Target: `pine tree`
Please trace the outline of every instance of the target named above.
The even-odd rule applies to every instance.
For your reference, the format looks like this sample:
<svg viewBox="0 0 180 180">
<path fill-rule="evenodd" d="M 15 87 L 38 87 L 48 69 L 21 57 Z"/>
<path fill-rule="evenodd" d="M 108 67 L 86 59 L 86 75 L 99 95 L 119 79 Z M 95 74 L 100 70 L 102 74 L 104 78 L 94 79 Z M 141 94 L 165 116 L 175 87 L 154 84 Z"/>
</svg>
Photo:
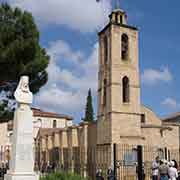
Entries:
<svg viewBox="0 0 180 180">
<path fill-rule="evenodd" d="M 89 89 L 87 99 L 86 107 L 85 112 L 85 116 L 84 121 L 90 122 L 94 121 L 94 115 L 92 101 L 91 89 Z"/>
<path fill-rule="evenodd" d="M 13 109 L 14 106 L 12 102 L 14 99 L 13 93 L 16 88 L 21 75 L 28 75 L 30 79 L 30 88 L 33 94 L 37 93 L 43 85 L 45 85 L 48 79 L 48 75 L 46 70 L 49 62 L 49 57 L 47 54 L 45 49 L 41 47 L 39 42 L 40 34 L 33 17 L 31 13 L 22 10 L 18 8 L 13 8 L 9 5 L 7 3 L 3 4 L 0 3 L 0 97 L 3 93 L 4 100 L 1 96 L 0 105 L 0 119 L 5 119 L 8 115 L 12 115 Z"/>
</svg>

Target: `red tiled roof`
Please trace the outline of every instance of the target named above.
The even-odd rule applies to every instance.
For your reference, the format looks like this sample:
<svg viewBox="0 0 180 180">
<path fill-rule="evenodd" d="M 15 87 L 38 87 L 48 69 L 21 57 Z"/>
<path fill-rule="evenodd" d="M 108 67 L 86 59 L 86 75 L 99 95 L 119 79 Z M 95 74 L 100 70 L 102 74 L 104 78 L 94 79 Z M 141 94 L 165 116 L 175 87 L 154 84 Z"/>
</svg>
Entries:
<svg viewBox="0 0 180 180">
<path fill-rule="evenodd" d="M 177 122 L 175 121 L 179 122 L 178 118 L 180 118 L 180 112 L 175 112 L 177 113 L 174 113 L 167 117 L 162 119 L 164 122 Z"/>
<path fill-rule="evenodd" d="M 54 113 L 52 112 L 47 112 L 40 110 L 42 109 L 35 108 L 31 108 L 33 112 L 33 116 L 38 117 L 43 117 L 58 118 L 64 118 L 68 120 L 72 120 L 74 118 L 67 115 Z"/>
</svg>

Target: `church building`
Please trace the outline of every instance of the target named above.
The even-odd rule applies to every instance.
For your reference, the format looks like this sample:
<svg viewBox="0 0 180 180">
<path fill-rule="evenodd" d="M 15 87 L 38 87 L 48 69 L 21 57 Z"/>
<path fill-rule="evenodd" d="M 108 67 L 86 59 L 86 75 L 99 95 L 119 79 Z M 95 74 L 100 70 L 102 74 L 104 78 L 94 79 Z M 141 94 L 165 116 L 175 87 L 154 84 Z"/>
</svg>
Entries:
<svg viewBox="0 0 180 180">
<path fill-rule="evenodd" d="M 179 130 L 178 126 L 173 126 L 164 122 L 159 118 L 156 115 L 151 109 L 141 104 L 140 97 L 141 89 L 139 67 L 139 59 L 138 52 L 139 54 L 138 36 L 139 32 L 137 28 L 128 24 L 127 21 L 127 15 L 122 9 L 115 9 L 109 17 L 110 19 L 108 24 L 99 33 L 99 69 L 98 76 L 99 74 L 98 83 L 98 110 L 97 133 L 97 144 L 106 144 L 111 143 L 129 144 L 156 145 L 164 147 L 179 148 Z"/>
<path fill-rule="evenodd" d="M 180 124 L 172 118 L 162 120 L 149 108 L 141 104 L 140 95 L 141 97 L 141 90 L 139 66 L 139 40 L 138 36 L 139 32 L 137 28 L 128 24 L 126 13 L 120 9 L 114 9 L 109 17 L 109 22 L 99 33 L 99 60 L 98 83 L 98 106 L 97 121 L 92 123 L 82 122 L 77 125 L 73 125 L 63 128 L 55 128 L 48 131 L 41 128 L 37 135 L 36 142 L 36 160 L 40 167 L 42 162 L 53 162 L 60 163 L 64 170 L 70 170 L 73 172 L 79 173 L 84 176 L 95 177 L 95 173 L 98 168 L 101 168 L 105 175 L 109 166 L 113 165 L 115 152 L 114 145 L 121 147 L 117 151 L 117 159 L 120 164 L 119 167 L 118 179 L 123 180 L 128 175 L 129 179 L 136 179 L 137 146 L 143 146 L 143 161 L 148 179 L 149 180 L 151 176 L 151 164 L 157 155 L 161 155 L 161 158 L 169 159 L 173 158 L 179 161 L 180 137 Z"/>
</svg>

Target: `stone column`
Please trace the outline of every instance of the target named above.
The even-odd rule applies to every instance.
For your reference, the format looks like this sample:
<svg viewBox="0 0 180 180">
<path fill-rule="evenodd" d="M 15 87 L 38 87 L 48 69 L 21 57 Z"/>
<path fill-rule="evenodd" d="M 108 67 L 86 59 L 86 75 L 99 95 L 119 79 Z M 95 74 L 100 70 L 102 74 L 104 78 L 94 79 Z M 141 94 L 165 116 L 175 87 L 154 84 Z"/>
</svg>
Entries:
<svg viewBox="0 0 180 180">
<path fill-rule="evenodd" d="M 12 140 L 12 147 L 10 163 L 10 169 L 6 175 L 5 176 L 5 180 L 37 180 L 39 179 L 38 175 L 34 172 L 34 165 L 33 136 L 33 114 L 31 110 L 30 105 L 32 102 L 32 94 L 29 90 L 28 81 L 28 77 L 26 76 L 22 76 L 19 83 L 18 87 L 15 92 L 15 98 L 18 103 L 18 107 L 15 112 L 14 119 L 13 135 Z"/>
<path fill-rule="evenodd" d="M 88 160 L 87 156 L 88 150 L 88 127 L 89 123 L 87 122 L 83 122 L 79 124 L 83 127 L 83 143 L 84 153 L 83 151 L 84 155 L 84 160 L 83 175 L 85 177 L 87 177 L 87 173 L 88 175 L 87 170 L 87 166 Z"/>
<path fill-rule="evenodd" d="M 59 151 L 60 161 L 60 165 L 62 169 L 63 164 L 64 166 L 63 157 L 63 152 L 62 139 L 62 131 L 59 131 L 59 135 L 58 133 L 59 137 Z"/>
</svg>

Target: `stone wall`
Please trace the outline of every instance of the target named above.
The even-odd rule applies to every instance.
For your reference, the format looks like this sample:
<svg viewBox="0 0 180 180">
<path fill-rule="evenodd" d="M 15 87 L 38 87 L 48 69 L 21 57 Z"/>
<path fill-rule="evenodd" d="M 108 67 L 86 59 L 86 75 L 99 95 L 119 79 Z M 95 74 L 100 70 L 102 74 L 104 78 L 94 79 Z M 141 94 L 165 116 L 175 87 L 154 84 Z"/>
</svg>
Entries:
<svg viewBox="0 0 180 180">
<path fill-rule="evenodd" d="M 77 125 L 79 126 L 74 126 L 66 128 L 46 129 L 40 129 L 36 141 L 36 155 L 41 156 L 35 159 L 40 161 L 38 163 L 39 165 L 45 161 L 47 162 L 50 161 L 50 162 L 54 161 L 54 157 L 52 156 L 56 156 L 56 161 L 61 164 L 61 166 L 67 168 L 71 167 L 72 170 L 75 162 L 76 165 L 81 163 L 87 164 L 87 159 L 88 147 L 96 147 L 97 135 L 96 130 L 97 132 L 96 123 L 88 123 L 84 122 Z M 54 149 L 58 149 L 58 158 L 56 153 L 53 153 Z M 87 171 L 83 171 L 84 174 Z"/>
</svg>

